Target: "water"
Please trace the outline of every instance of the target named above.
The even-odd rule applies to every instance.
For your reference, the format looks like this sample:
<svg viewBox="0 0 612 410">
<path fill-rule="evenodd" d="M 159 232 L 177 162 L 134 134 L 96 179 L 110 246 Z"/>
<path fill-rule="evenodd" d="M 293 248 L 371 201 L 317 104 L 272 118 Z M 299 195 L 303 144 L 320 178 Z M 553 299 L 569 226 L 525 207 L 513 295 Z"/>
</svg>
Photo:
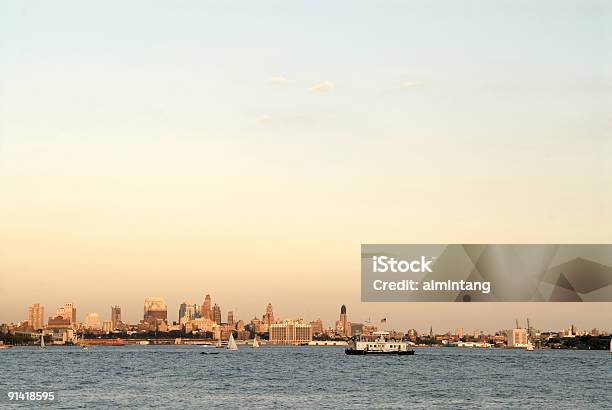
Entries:
<svg viewBox="0 0 612 410">
<path fill-rule="evenodd" d="M 486 408 L 612 408 L 612 356 L 605 351 L 534 351 L 491 349 L 427 348 L 417 349 L 414 356 L 392 357 L 370 356 L 347 356 L 339 347 L 263 347 L 257 350 L 242 346 L 237 352 L 198 346 L 147 346 L 95 347 L 86 352 L 74 347 L 51 347 L 43 351 L 36 348 L 18 347 L 0 352 L 2 371 L 0 383 L 0 409 L 8 405 L 6 391 L 56 391 L 57 400 L 52 406 L 60 408 L 155 407 L 165 406 L 191 408 L 197 407 L 252 408 L 273 407 L 362 408 L 437 407 L 450 408 L 477 407 Z M 220 353 L 215 355 L 201 355 L 201 351 Z"/>
</svg>

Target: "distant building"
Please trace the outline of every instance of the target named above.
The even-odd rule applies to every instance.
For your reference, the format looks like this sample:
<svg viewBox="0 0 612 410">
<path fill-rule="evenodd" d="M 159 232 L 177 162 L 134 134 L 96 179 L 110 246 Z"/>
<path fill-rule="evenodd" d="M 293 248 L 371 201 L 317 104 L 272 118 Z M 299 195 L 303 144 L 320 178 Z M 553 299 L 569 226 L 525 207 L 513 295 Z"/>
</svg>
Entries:
<svg viewBox="0 0 612 410">
<path fill-rule="evenodd" d="M 269 325 L 269 340 L 271 344 L 284 345 L 297 345 L 307 343 L 312 340 L 312 325 L 303 323 L 301 320 L 288 320 L 281 323 L 274 323 Z"/>
<path fill-rule="evenodd" d="M 236 330 L 239 332 L 244 332 L 245 330 L 245 325 L 243 320 L 238 320 L 236 324 Z"/>
<path fill-rule="evenodd" d="M 221 311 L 220 306 L 219 306 L 215 303 L 212 310 L 213 320 L 216 324 L 221 324 Z"/>
<path fill-rule="evenodd" d="M 121 308 L 116 305 L 111 307 L 111 330 L 114 330 L 118 328 L 121 322 Z"/>
<path fill-rule="evenodd" d="M 362 323 L 351 323 L 351 332 L 352 336 L 359 336 L 363 334 L 363 330 L 364 326 Z"/>
<path fill-rule="evenodd" d="M 113 329 L 111 320 L 104 320 L 103 323 L 102 328 L 103 332 L 105 332 L 107 333 L 112 331 Z"/>
<path fill-rule="evenodd" d="M 527 347 L 528 340 L 527 335 L 527 329 L 516 328 L 508 331 L 507 341 L 508 339 L 508 347 L 512 347 L 519 348 Z"/>
<path fill-rule="evenodd" d="M 409 341 L 416 342 L 418 335 L 417 329 L 411 328 L 407 330 L 406 337 Z"/>
<path fill-rule="evenodd" d="M 234 328 L 234 320 L 233 311 L 228 311 L 227 324 L 230 328 Z"/>
<path fill-rule="evenodd" d="M 154 323 L 158 320 L 167 321 L 167 306 L 163 298 L 159 297 L 146 297 L 144 303 L 144 322 Z"/>
<path fill-rule="evenodd" d="M 255 333 L 262 333 L 266 331 L 267 331 L 266 326 L 257 318 L 253 318 L 250 323 L 252 331 Z"/>
<path fill-rule="evenodd" d="M 37 303 L 28 308 L 28 320 L 31 327 L 35 330 L 41 330 L 44 326 L 44 307 Z"/>
<path fill-rule="evenodd" d="M 65 303 L 63 307 L 58 308 L 55 314 L 69 320 L 72 327 L 76 326 L 77 321 L 76 318 L 76 307 L 71 303 Z"/>
<path fill-rule="evenodd" d="M 71 323 L 70 319 L 63 317 L 59 315 L 55 317 L 50 317 L 48 318 L 47 329 L 55 331 L 56 330 L 63 330 L 71 328 Z"/>
<path fill-rule="evenodd" d="M 179 308 L 179 322 L 182 323 L 192 320 L 197 318 L 198 314 L 198 305 L 190 301 L 184 301 Z"/>
<path fill-rule="evenodd" d="M 323 324 L 321 319 L 317 319 L 317 320 L 310 322 L 311 328 L 312 326 L 312 331 L 313 335 L 318 335 L 323 334 Z"/>
<path fill-rule="evenodd" d="M 464 332 L 463 328 L 457 328 L 455 331 L 455 335 L 456 339 L 460 339 L 463 338 L 464 334 Z"/>
<path fill-rule="evenodd" d="M 267 308 L 266 306 L 266 311 L 263 316 L 262 321 L 264 324 L 268 326 L 274 323 L 275 323 L 274 317 L 273 310 L 271 303 L 268 303 Z"/>
<path fill-rule="evenodd" d="M 203 318 L 209 319 L 213 319 L 211 304 L 211 298 L 209 294 L 208 293 L 205 297 L 200 309 L 200 317 Z"/>
<path fill-rule="evenodd" d="M 90 313 L 85 316 L 84 325 L 86 329 L 94 330 L 98 330 L 102 327 L 101 326 L 100 318 L 98 313 Z"/>
<path fill-rule="evenodd" d="M 348 319 L 347 315 L 346 306 L 342 304 L 340 311 L 340 319 L 336 323 L 336 334 L 340 336 L 347 337 L 351 337 L 351 325 Z"/>
</svg>

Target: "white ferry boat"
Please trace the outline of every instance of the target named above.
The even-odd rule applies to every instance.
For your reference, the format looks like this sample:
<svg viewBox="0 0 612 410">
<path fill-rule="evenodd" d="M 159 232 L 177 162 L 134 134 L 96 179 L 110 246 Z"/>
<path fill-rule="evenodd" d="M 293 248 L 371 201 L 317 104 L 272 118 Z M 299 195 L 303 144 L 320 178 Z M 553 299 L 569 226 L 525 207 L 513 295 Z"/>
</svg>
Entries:
<svg viewBox="0 0 612 410">
<path fill-rule="evenodd" d="M 379 331 L 372 334 L 378 337 L 373 341 L 363 340 L 363 337 L 353 342 L 351 346 L 344 351 L 348 355 L 364 355 L 375 354 L 379 355 L 383 354 L 392 355 L 414 355 L 414 350 L 408 348 L 408 343 L 401 341 L 387 340 L 389 333 L 387 332 Z"/>
</svg>

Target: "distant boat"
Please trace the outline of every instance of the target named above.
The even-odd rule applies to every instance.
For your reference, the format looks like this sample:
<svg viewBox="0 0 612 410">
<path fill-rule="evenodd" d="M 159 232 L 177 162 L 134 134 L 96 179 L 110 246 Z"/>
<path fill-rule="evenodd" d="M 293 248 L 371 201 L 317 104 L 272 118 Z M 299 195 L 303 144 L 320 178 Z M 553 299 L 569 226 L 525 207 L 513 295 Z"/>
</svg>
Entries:
<svg viewBox="0 0 612 410">
<path fill-rule="evenodd" d="M 361 337 L 357 340 L 353 341 L 351 346 L 344 351 L 348 355 L 369 355 L 373 354 L 378 355 L 414 355 L 415 353 L 413 349 L 408 350 L 408 343 L 400 341 L 388 340 L 389 332 L 381 331 L 373 332 L 373 336 L 378 336 L 375 341 L 365 340 Z"/>
<path fill-rule="evenodd" d="M 40 349 L 44 349 L 46 348 L 44 340 L 44 334 L 41 333 L 40 340 Z"/>
<path fill-rule="evenodd" d="M 221 337 L 220 335 L 217 341 L 216 347 L 218 348 L 222 348 L 222 344 Z"/>
<path fill-rule="evenodd" d="M 534 346 L 531 341 L 532 340 L 528 339 L 526 350 L 527 351 L 532 351 L 534 350 Z"/>
<path fill-rule="evenodd" d="M 259 348 L 259 344 L 257 340 L 257 339 L 256 335 L 253 341 L 252 348 Z"/>
<path fill-rule="evenodd" d="M 610 340 L 610 354 L 612 354 L 612 337 Z"/>
<path fill-rule="evenodd" d="M 228 343 L 227 349 L 231 351 L 235 351 L 238 350 L 237 344 L 236 343 L 233 337 L 233 335 L 234 334 L 230 333 L 230 337 Z"/>
</svg>

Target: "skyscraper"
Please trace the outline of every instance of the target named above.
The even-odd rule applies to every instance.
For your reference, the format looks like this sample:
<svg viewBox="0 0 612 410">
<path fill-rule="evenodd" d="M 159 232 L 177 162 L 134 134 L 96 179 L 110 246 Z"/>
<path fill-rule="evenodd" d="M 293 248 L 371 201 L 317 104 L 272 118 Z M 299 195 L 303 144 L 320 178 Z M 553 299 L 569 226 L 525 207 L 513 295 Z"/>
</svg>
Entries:
<svg viewBox="0 0 612 410">
<path fill-rule="evenodd" d="M 28 308 L 28 319 L 30 324 L 34 330 L 38 330 L 44 328 L 44 307 L 37 303 Z"/>
<path fill-rule="evenodd" d="M 211 319 L 213 318 L 211 308 L 211 298 L 209 294 L 208 293 L 205 297 L 203 304 L 201 306 L 200 313 L 200 317 L 202 318 Z"/>
<path fill-rule="evenodd" d="M 215 303 L 212 310 L 213 321 L 218 324 L 221 324 L 221 310 L 219 306 Z"/>
<path fill-rule="evenodd" d="M 227 325 L 233 328 L 234 326 L 234 320 L 233 311 L 228 311 Z"/>
<path fill-rule="evenodd" d="M 116 305 L 111 307 L 111 330 L 115 330 L 121 321 L 121 308 Z"/>
<path fill-rule="evenodd" d="M 197 318 L 198 308 L 197 304 L 190 301 L 185 301 L 180 305 L 179 312 L 179 319 L 180 323 L 189 321 Z"/>
<path fill-rule="evenodd" d="M 346 337 L 352 337 L 351 324 L 348 320 L 346 306 L 342 304 L 340 312 L 340 317 L 338 321 L 336 321 L 336 334 Z"/>
<path fill-rule="evenodd" d="M 69 320 L 71 325 L 73 328 L 76 324 L 76 307 L 71 303 L 65 303 L 64 306 L 57 309 L 57 315 Z"/>
<path fill-rule="evenodd" d="M 274 319 L 273 310 L 271 303 L 268 303 L 265 314 L 263 315 L 262 322 L 266 325 L 270 325 L 274 323 Z"/>
<path fill-rule="evenodd" d="M 310 323 L 312 330 L 313 335 L 318 335 L 323 333 L 323 324 L 321 319 L 320 318 L 316 320 L 311 322 Z"/>
</svg>

